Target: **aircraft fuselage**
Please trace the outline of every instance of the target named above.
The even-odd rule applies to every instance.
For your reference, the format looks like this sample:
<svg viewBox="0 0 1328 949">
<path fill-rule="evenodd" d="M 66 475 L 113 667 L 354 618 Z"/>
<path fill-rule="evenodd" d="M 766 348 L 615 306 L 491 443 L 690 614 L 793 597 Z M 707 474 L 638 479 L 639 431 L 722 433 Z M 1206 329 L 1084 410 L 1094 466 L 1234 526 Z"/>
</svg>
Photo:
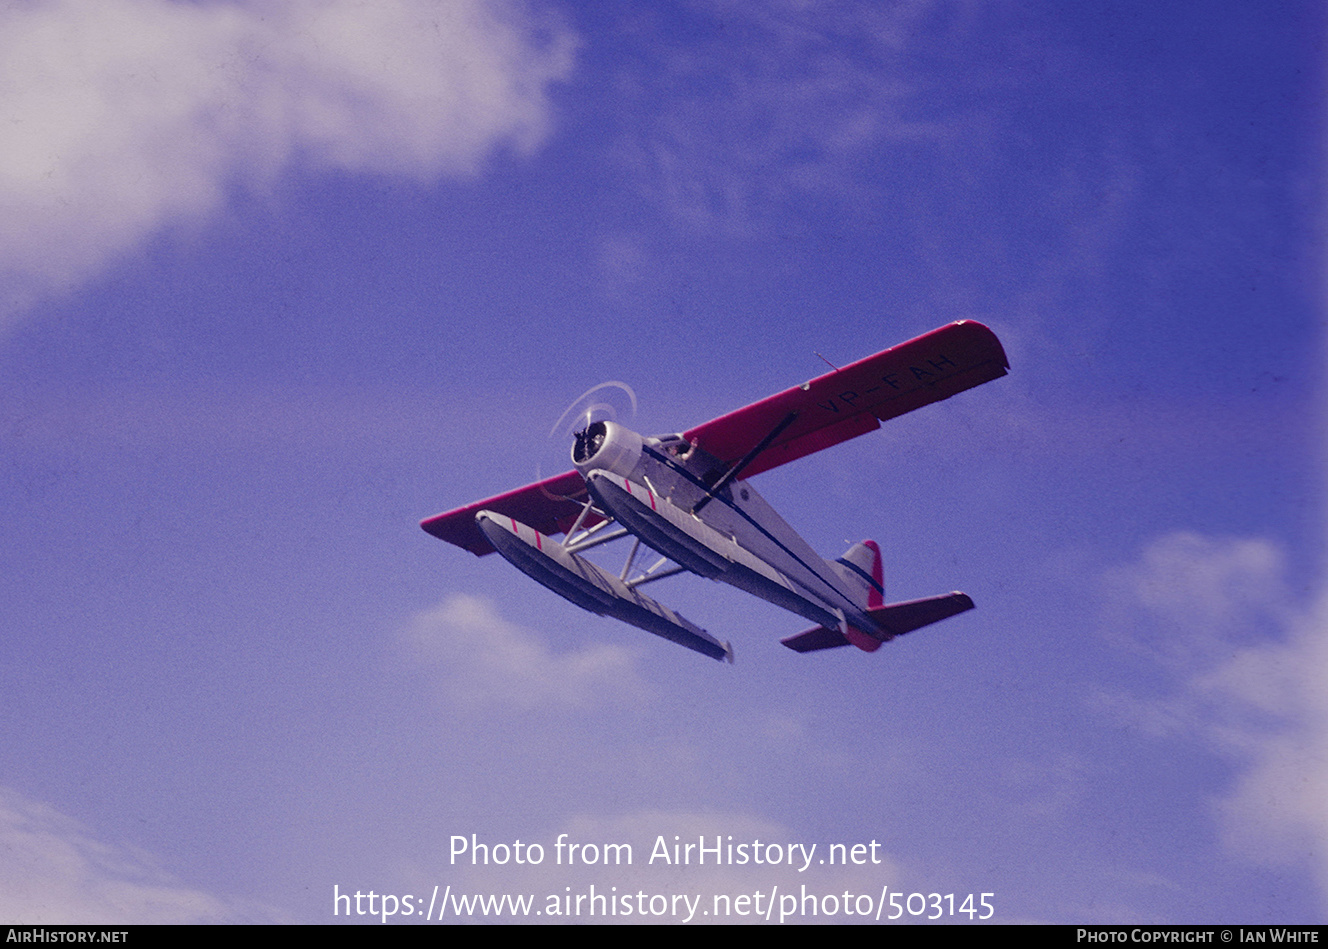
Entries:
<svg viewBox="0 0 1328 949">
<path fill-rule="evenodd" d="M 846 624 L 867 630 L 877 628 L 851 591 L 856 584 L 846 583 L 843 566 L 826 561 L 792 529 L 749 483 L 736 478 L 713 490 L 727 474 L 724 465 L 680 436 L 644 437 L 613 422 L 596 422 L 578 437 L 572 457 L 596 503 L 654 550 L 700 575 L 724 581 L 829 628 L 841 628 Z"/>
</svg>

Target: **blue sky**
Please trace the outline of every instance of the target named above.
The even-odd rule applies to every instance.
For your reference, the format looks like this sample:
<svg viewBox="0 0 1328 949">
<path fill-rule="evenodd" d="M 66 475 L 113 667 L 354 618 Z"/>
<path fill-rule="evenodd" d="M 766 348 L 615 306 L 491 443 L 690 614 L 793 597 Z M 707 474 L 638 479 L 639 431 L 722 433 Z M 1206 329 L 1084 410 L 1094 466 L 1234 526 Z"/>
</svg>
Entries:
<svg viewBox="0 0 1328 949">
<path fill-rule="evenodd" d="M 1316 4 L 1098 5 L 962 2 L 549 2 L 32 0 L 0 11 L 0 515 L 4 655 L 0 662 L 0 918 L 24 922 L 333 921 L 333 891 L 547 894 L 614 886 L 651 893 L 835 892 L 990 893 L 1000 922 L 1323 922 L 1328 898 L 1328 592 L 1323 585 L 1323 14 Z M 826 556 L 873 536 L 896 599 L 964 589 L 978 609 L 880 649 L 797 656 L 777 643 L 806 622 L 711 582 L 678 578 L 653 594 L 737 648 L 732 668 L 574 608 L 491 557 L 478 559 L 424 535 L 419 519 L 526 482 L 560 462 L 548 429 L 577 394 L 606 379 L 633 386 L 641 431 L 678 431 L 824 372 L 950 321 L 966 317 L 991 325 L 1011 356 L 1011 375 L 755 481 L 764 495 Z M 880 865 L 664 868 L 646 861 L 657 835 L 879 845 Z M 551 853 L 538 868 L 452 866 L 452 835 L 540 843 Z M 553 841 L 631 842 L 632 868 L 552 866 Z"/>
</svg>

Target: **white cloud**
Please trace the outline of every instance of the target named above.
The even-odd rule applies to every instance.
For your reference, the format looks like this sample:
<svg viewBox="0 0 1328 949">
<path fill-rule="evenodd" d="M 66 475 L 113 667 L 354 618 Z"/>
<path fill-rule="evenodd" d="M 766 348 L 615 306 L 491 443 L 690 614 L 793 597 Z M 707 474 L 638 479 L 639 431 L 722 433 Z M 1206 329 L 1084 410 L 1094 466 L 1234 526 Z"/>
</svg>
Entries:
<svg viewBox="0 0 1328 949">
<path fill-rule="evenodd" d="M 1136 564 L 1114 573 L 1109 580 L 1119 598 L 1123 594 L 1143 613 L 1133 641 L 1177 676 L 1176 692 L 1160 700 L 1113 698 L 1110 703 L 1153 734 L 1196 734 L 1240 764 L 1234 788 L 1215 803 L 1227 842 L 1235 851 L 1260 862 L 1299 864 L 1313 871 L 1328 906 L 1328 691 L 1328 596 L 1320 596 L 1308 611 L 1293 608 L 1283 574 L 1283 558 L 1277 546 L 1260 539 L 1214 539 L 1183 532 L 1154 541 Z"/>
<path fill-rule="evenodd" d="M 1178 532 L 1159 538 L 1147 547 L 1136 563 L 1111 571 L 1106 581 L 1119 612 L 1115 618 L 1120 635 L 1160 662 L 1194 668 L 1197 663 L 1210 663 L 1230 652 L 1233 644 L 1265 637 L 1283 627 L 1290 616 L 1289 594 L 1283 579 L 1283 558 L 1279 547 L 1263 539 L 1213 539 L 1191 532 Z"/>
<path fill-rule="evenodd" d="M 755 233 L 788 201 L 808 196 L 849 209 L 861 203 L 864 189 L 875 194 L 879 172 L 861 167 L 884 143 L 935 139 L 954 135 L 940 124 L 915 119 L 918 92 L 900 70 L 901 49 L 914 41 L 934 3 L 930 0 L 894 5 L 790 2 L 735 3 L 730 0 L 702 0 L 667 14 L 687 27 L 661 23 L 665 15 L 643 7 L 622 20 L 623 42 L 640 44 L 632 71 L 618 85 L 641 117 L 620 150 L 641 184 L 643 196 L 680 220 L 702 229 L 741 235 Z"/>
<path fill-rule="evenodd" d="M 238 905 L 184 885 L 153 866 L 149 858 L 100 842 L 78 823 L 46 805 L 34 802 L 11 790 L 0 787 L 0 919 L 14 925 L 85 924 L 163 924 L 278 921 L 270 911 Z"/>
<path fill-rule="evenodd" d="M 1315 608 L 1293 622 L 1289 636 L 1282 642 L 1245 649 L 1192 683 L 1192 688 L 1216 704 L 1229 703 L 1244 713 L 1243 720 L 1214 723 L 1215 737 L 1247 763 L 1233 791 L 1218 804 L 1229 844 L 1247 855 L 1262 861 L 1308 863 L 1315 871 L 1324 900 L 1328 906 L 1328 687 L 1328 597 L 1322 597 Z"/>
<path fill-rule="evenodd" d="M 540 33 L 518 5 L 500 0 L 381 0 L 280 0 L 186 3 L 179 0 L 30 0 L 0 9 L 0 272 L 10 287 L 8 305 L 88 277 L 165 225 L 201 218 L 219 209 L 229 188 L 261 186 L 292 165 L 402 175 L 425 181 L 443 174 L 472 175 L 494 149 L 504 146 L 528 152 L 548 128 L 547 86 L 570 70 L 572 39 L 559 27 Z"/>
<path fill-rule="evenodd" d="M 536 634 L 503 620 L 489 602 L 469 595 L 451 595 L 441 606 L 416 616 L 406 636 L 416 657 L 440 674 L 447 699 L 468 707 L 496 704 L 519 709 L 589 707 L 605 702 L 638 700 L 652 691 L 636 671 L 633 653 L 620 645 L 596 644 L 575 651 L 555 653 Z"/>
</svg>

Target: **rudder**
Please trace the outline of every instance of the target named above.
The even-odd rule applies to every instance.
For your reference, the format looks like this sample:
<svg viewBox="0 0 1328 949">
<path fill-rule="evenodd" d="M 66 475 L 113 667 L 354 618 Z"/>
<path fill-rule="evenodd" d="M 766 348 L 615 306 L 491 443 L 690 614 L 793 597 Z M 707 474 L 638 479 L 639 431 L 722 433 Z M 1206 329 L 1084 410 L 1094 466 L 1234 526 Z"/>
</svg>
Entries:
<svg viewBox="0 0 1328 949">
<path fill-rule="evenodd" d="M 832 566 L 855 594 L 855 600 L 867 610 L 879 608 L 884 604 L 883 568 L 879 546 L 872 540 L 866 540 L 849 548 L 844 555 L 832 562 Z"/>
</svg>

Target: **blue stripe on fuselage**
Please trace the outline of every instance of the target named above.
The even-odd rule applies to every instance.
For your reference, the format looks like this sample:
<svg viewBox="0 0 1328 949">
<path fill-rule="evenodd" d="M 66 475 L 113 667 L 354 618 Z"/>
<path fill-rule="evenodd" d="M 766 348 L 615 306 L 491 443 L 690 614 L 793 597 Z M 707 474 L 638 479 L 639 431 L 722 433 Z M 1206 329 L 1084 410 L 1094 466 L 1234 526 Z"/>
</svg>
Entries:
<svg viewBox="0 0 1328 949">
<path fill-rule="evenodd" d="M 728 498 L 715 494 L 714 499 L 719 501 L 746 521 L 808 572 L 837 594 L 844 596 L 837 587 L 791 550 L 765 528 Z M 685 478 L 697 487 L 708 493 L 710 489 L 703 481 L 672 459 L 664 455 L 647 444 L 642 449 L 650 456 Z"/>
</svg>

